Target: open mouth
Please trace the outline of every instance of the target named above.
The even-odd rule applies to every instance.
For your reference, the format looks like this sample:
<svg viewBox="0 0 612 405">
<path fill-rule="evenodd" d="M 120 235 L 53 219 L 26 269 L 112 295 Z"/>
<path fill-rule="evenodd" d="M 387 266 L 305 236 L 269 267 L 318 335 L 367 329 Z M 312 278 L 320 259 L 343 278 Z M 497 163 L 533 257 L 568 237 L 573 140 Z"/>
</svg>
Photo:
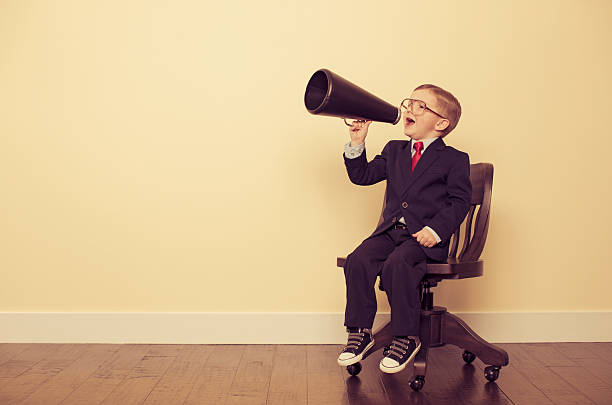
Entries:
<svg viewBox="0 0 612 405">
<path fill-rule="evenodd" d="M 405 124 L 406 126 L 410 126 L 414 124 L 416 122 L 410 118 L 406 118 L 405 120 Z"/>
</svg>

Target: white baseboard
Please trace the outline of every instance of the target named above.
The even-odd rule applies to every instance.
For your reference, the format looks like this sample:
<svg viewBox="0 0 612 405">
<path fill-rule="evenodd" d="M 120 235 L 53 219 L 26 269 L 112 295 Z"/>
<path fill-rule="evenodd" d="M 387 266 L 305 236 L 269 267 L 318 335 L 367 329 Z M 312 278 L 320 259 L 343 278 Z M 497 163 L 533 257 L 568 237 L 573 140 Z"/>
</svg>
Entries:
<svg viewBox="0 0 612 405">
<path fill-rule="evenodd" d="M 154 343 L 177 344 L 345 344 L 347 335 L 343 325 L 345 313 L 298 313 L 174 312 L 152 313 L 51 313 L 2 312 L 0 316 L 0 343 Z M 604 312 L 552 312 L 454 313 L 467 323 L 474 332 L 491 343 L 514 342 L 612 342 L 612 311 Z M 389 320 L 389 313 L 379 313 L 374 326 L 375 331 Z"/>
</svg>

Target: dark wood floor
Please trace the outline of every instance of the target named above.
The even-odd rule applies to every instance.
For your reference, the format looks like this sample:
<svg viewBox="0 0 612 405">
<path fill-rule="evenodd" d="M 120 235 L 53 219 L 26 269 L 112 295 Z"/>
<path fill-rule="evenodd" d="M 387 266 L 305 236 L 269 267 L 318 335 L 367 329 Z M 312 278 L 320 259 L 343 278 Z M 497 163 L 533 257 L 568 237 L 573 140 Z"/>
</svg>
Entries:
<svg viewBox="0 0 612 405">
<path fill-rule="evenodd" d="M 497 382 L 488 382 L 483 375 L 484 364 L 478 359 L 468 366 L 461 358 L 462 350 L 451 345 L 431 349 L 425 385 L 420 392 L 413 391 L 407 384 L 412 372 L 410 367 L 397 374 L 389 375 L 379 372 L 380 351 L 367 359 L 359 376 L 352 377 L 335 362 L 342 345 L 164 345 L 110 344 L 0 344 L 0 404 L 88 405 L 103 404 L 186 404 L 272 404 L 311 405 L 340 404 L 488 404 L 581 404 L 612 404 L 612 343 L 527 343 L 523 344 L 498 344 L 509 353 L 510 364 L 502 369 Z"/>
</svg>

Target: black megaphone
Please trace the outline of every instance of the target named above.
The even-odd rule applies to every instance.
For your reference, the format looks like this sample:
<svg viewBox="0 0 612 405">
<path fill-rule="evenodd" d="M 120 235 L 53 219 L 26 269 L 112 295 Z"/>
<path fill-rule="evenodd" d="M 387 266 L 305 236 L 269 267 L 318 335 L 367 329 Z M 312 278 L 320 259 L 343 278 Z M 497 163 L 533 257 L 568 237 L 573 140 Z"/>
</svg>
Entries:
<svg viewBox="0 0 612 405">
<path fill-rule="evenodd" d="M 307 85 L 304 100 L 307 109 L 311 114 L 333 116 L 343 118 L 345 123 L 352 127 L 345 119 L 369 120 L 397 124 L 401 117 L 401 110 L 389 103 L 368 92 L 327 69 L 320 69 L 312 75 Z"/>
</svg>

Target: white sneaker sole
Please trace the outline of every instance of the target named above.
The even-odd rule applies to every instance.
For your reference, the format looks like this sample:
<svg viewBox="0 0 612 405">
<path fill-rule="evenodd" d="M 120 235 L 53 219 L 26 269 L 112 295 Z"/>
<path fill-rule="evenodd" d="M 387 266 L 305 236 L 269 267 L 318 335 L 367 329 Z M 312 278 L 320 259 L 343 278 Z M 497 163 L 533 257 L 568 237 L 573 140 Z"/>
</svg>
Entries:
<svg viewBox="0 0 612 405">
<path fill-rule="evenodd" d="M 410 361 L 412 361 L 421 348 L 421 344 L 420 342 L 414 351 L 408 359 L 403 363 L 395 367 L 388 367 L 384 366 L 382 362 L 383 360 L 380 361 L 379 366 L 380 370 L 386 373 L 396 373 L 402 371 Z"/>
<path fill-rule="evenodd" d="M 338 364 L 341 366 L 346 366 L 354 364 L 362 360 L 364 354 L 366 354 L 368 350 L 372 348 L 374 345 L 374 339 L 371 340 L 371 341 L 360 354 L 355 356 L 348 359 L 342 360 L 338 358 Z"/>
</svg>

